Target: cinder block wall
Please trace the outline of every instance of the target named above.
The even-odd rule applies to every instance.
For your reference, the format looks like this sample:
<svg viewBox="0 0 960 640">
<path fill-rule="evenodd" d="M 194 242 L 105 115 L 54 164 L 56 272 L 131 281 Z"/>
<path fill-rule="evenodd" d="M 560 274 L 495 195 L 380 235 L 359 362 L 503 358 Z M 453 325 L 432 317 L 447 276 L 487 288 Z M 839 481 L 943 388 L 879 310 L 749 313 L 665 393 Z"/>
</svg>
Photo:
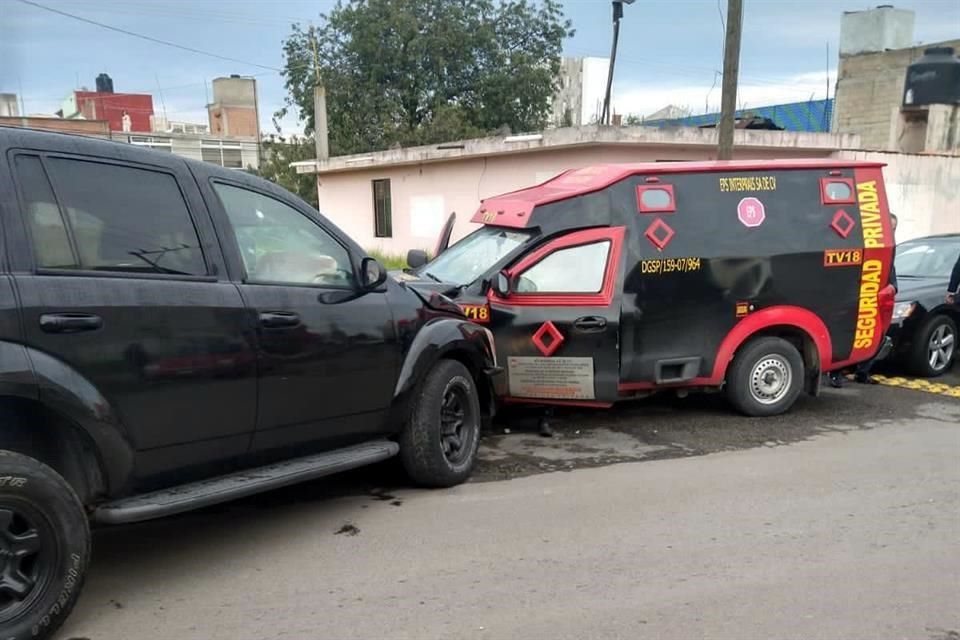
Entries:
<svg viewBox="0 0 960 640">
<path fill-rule="evenodd" d="M 894 109 L 900 105 L 907 67 L 922 56 L 925 48 L 935 46 L 951 46 L 960 52 L 960 39 L 937 43 L 931 43 L 916 47 L 840 57 L 834 111 L 833 132 L 860 134 L 863 149 L 885 150 L 889 148 L 890 123 Z"/>
</svg>

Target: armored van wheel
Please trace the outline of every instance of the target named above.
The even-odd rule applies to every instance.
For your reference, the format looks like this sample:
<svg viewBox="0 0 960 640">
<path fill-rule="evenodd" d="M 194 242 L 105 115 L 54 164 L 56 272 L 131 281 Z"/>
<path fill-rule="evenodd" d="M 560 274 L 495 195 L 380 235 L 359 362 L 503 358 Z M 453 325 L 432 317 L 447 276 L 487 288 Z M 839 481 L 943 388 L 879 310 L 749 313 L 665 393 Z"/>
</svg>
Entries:
<svg viewBox="0 0 960 640">
<path fill-rule="evenodd" d="M 0 451 L 0 628 L 3 639 L 22 640 L 48 637 L 62 624 L 77 600 L 90 557 L 90 537 L 88 520 L 80 501 L 73 489 L 58 473 L 31 457 L 7 451 Z"/>
<path fill-rule="evenodd" d="M 751 341 L 740 349 L 727 373 L 727 393 L 732 405 L 748 416 L 772 416 L 785 412 L 793 405 L 803 387 L 804 367 L 801 355 L 791 343 L 780 338 L 762 337 Z"/>
<path fill-rule="evenodd" d="M 419 485 L 433 487 L 448 487 L 464 482 L 472 471 L 477 455 L 481 422 L 479 398 L 474 380 L 464 365 L 454 360 L 441 360 L 426 376 L 413 403 L 408 421 L 400 437 L 400 457 L 409 476 Z"/>
<path fill-rule="evenodd" d="M 908 365 L 913 374 L 924 377 L 936 377 L 948 371 L 956 352 L 958 335 L 956 323 L 947 315 L 937 314 L 927 318 L 916 332 L 912 349 L 908 356 Z"/>
</svg>

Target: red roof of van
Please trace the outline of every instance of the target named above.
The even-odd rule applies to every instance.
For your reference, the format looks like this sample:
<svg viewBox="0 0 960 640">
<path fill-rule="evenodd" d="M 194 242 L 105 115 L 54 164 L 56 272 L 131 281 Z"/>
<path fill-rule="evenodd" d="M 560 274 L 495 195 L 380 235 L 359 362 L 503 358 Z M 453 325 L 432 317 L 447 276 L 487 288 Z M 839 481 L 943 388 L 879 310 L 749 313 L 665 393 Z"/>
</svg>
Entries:
<svg viewBox="0 0 960 640">
<path fill-rule="evenodd" d="M 792 159 L 788 160 L 748 160 L 685 162 L 666 162 L 594 165 L 567 171 L 538 185 L 484 199 L 471 221 L 501 226 L 516 227 L 526 226 L 533 207 L 601 190 L 632 175 L 642 175 L 661 176 L 665 174 L 763 170 L 869 168 L 884 167 L 885 163 L 849 160 L 821 159 Z"/>
</svg>

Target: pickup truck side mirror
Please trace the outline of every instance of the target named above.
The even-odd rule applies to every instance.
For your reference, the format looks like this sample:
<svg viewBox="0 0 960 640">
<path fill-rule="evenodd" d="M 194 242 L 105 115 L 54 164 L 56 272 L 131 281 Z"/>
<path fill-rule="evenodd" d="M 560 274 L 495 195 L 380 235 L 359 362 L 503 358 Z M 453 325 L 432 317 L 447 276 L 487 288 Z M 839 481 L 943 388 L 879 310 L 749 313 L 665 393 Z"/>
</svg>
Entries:
<svg viewBox="0 0 960 640">
<path fill-rule="evenodd" d="M 510 295 L 510 282 L 509 278 L 505 272 L 501 271 L 494 276 L 491 286 L 494 292 L 502 299 Z"/>
<path fill-rule="evenodd" d="M 415 269 L 427 263 L 428 259 L 427 253 L 423 250 L 417 249 L 410 249 L 407 254 L 407 263 L 410 268 Z"/>
<path fill-rule="evenodd" d="M 375 259 L 371 257 L 365 257 L 361 262 L 360 274 L 361 282 L 361 288 L 365 290 L 369 290 L 377 288 L 386 281 L 387 275 L 386 269 Z"/>
</svg>

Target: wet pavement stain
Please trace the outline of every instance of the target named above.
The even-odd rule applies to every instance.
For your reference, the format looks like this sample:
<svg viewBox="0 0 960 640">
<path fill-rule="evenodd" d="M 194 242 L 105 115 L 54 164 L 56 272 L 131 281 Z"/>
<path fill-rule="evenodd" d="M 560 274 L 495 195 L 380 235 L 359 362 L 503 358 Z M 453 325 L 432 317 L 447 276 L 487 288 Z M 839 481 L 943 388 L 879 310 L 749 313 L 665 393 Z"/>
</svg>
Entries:
<svg viewBox="0 0 960 640">
<path fill-rule="evenodd" d="M 335 532 L 334 535 L 339 535 L 344 534 L 350 536 L 355 536 L 360 533 L 360 529 L 351 523 L 346 523 Z"/>
</svg>

